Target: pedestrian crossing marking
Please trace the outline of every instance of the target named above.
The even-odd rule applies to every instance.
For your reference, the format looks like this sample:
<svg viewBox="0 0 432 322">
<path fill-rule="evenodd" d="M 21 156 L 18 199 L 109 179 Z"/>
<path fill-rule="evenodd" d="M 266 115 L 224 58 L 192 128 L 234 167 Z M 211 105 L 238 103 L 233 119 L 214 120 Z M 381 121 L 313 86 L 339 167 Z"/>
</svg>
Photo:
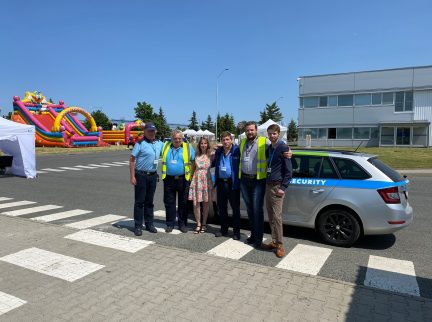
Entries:
<svg viewBox="0 0 432 322">
<path fill-rule="evenodd" d="M 161 219 L 166 219 L 166 212 L 163 210 L 156 210 L 158 211 L 154 211 L 154 217 L 163 218 Z"/>
<path fill-rule="evenodd" d="M 330 255 L 333 249 L 328 248 L 312 246 L 309 245 L 297 244 L 292 251 L 285 256 L 276 266 L 278 268 L 299 272 L 312 275 L 317 275 L 323 266 Z"/>
<path fill-rule="evenodd" d="M 49 168 L 45 168 L 40 170 L 42 170 L 42 171 L 57 172 L 63 172 L 67 170 L 59 169 Z"/>
<path fill-rule="evenodd" d="M 417 281 L 413 262 L 409 261 L 370 255 L 365 278 L 364 285 L 395 292 L 408 294 L 416 296 L 420 296 L 419 287 Z"/>
<path fill-rule="evenodd" d="M 75 281 L 85 276 L 103 268 L 105 266 L 99 264 L 56 253 L 33 247 L 0 258 L 0 261 L 6 262 L 12 264 L 47 275 L 59 278 L 71 282 Z"/>
<path fill-rule="evenodd" d="M 97 167 L 107 168 L 110 166 L 98 164 L 87 164 L 90 166 Z"/>
<path fill-rule="evenodd" d="M 42 174 L 49 173 L 47 171 L 37 171 L 37 174 Z"/>
<path fill-rule="evenodd" d="M 241 240 L 228 239 L 224 242 L 213 248 L 206 253 L 215 256 L 233 259 L 240 259 L 255 248 L 250 245 L 245 244 L 243 239 Z M 267 240 L 264 237 L 263 241 Z"/>
<path fill-rule="evenodd" d="M 84 229 L 111 222 L 117 221 L 123 218 L 127 218 L 124 216 L 115 215 L 111 214 L 101 216 L 89 219 L 76 222 L 67 224 L 64 226 L 77 229 Z"/>
<path fill-rule="evenodd" d="M 16 201 L 18 202 L 1 203 L 0 205 L 0 209 L 8 208 L 12 207 L 28 205 L 33 204 L 37 203 L 36 202 L 30 201 Z"/>
<path fill-rule="evenodd" d="M 121 165 L 113 163 L 100 163 L 103 165 L 114 166 L 118 167 L 119 166 L 124 166 L 122 165 Z"/>
<path fill-rule="evenodd" d="M 60 167 L 60 169 L 69 170 L 78 171 L 82 171 L 83 169 L 72 167 Z"/>
<path fill-rule="evenodd" d="M 44 206 L 40 206 L 28 208 L 26 208 L 18 210 L 3 212 L 2 214 L 10 216 L 19 216 L 43 211 L 52 210 L 56 209 L 63 208 L 63 206 L 51 205 L 46 205 Z"/>
<path fill-rule="evenodd" d="M 127 227 L 133 229 L 135 225 L 134 220 L 132 219 L 127 219 L 125 220 L 121 220 L 116 222 L 111 225 L 115 226 L 122 227 Z M 165 233 L 166 224 L 164 223 L 154 222 L 154 225 L 158 232 Z M 173 229 L 171 233 L 170 234 L 176 235 L 181 234 L 181 231 L 177 229 Z M 145 229 L 144 226 L 143 229 Z"/>
<path fill-rule="evenodd" d="M 23 305 L 27 303 L 27 302 L 21 299 L 6 293 L 0 291 L 0 316 L 3 314 L 8 312 Z"/>
<path fill-rule="evenodd" d="M 98 167 L 81 165 L 76 165 L 78 166 L 74 166 L 78 168 L 89 169 L 94 169 Z"/>
<path fill-rule="evenodd" d="M 3 201 L 13 200 L 13 198 L 4 197 L 0 197 L 0 202 Z"/>
<path fill-rule="evenodd" d="M 98 231 L 94 230 L 89 230 L 85 229 L 75 233 L 65 236 L 65 238 L 99 246 L 115 249 L 131 253 L 134 253 L 154 243 L 153 241 L 148 241 L 119 235 L 115 234 Z"/>
<path fill-rule="evenodd" d="M 49 222 L 68 218 L 85 214 L 92 213 L 92 211 L 77 209 L 73 209 L 75 210 L 71 210 L 52 214 L 48 215 L 40 216 L 31 218 L 31 220 L 33 220 L 43 222 Z"/>
</svg>

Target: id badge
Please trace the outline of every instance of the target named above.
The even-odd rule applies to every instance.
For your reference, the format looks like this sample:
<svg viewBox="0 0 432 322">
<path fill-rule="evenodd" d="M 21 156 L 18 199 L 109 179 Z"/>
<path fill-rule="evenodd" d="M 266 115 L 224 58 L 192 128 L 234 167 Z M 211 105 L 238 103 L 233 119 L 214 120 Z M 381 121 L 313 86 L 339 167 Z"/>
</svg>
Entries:
<svg viewBox="0 0 432 322">
<path fill-rule="evenodd" d="M 243 160 L 245 161 L 243 162 L 249 162 L 250 161 L 250 157 L 249 156 L 245 156 Z"/>
<path fill-rule="evenodd" d="M 222 172 L 226 172 L 226 167 L 222 167 L 220 168 Z"/>
<path fill-rule="evenodd" d="M 171 160 L 171 164 L 177 164 L 177 160 L 173 160 L 175 159 Z"/>
<path fill-rule="evenodd" d="M 271 168 L 267 168 L 267 173 L 271 173 Z"/>
<path fill-rule="evenodd" d="M 158 161 L 156 158 L 153 163 L 156 167 L 158 165 Z"/>
</svg>

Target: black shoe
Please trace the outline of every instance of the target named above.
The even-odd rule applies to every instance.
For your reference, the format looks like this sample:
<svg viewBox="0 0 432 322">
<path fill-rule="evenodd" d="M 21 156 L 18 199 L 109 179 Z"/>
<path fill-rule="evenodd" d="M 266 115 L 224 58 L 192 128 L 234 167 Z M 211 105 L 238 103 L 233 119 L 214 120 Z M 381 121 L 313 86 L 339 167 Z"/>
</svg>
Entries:
<svg viewBox="0 0 432 322">
<path fill-rule="evenodd" d="M 234 240 L 240 240 L 240 234 L 236 234 L 236 232 L 233 237 Z"/>
<path fill-rule="evenodd" d="M 134 232 L 135 236 L 142 236 L 142 229 L 139 227 L 135 227 Z"/>
<path fill-rule="evenodd" d="M 219 231 L 215 233 L 215 237 L 223 237 L 221 236 L 227 237 L 228 235 L 228 233 L 223 233 Z"/>
<path fill-rule="evenodd" d="M 183 233 L 187 233 L 188 231 L 187 227 L 183 226 L 178 229 Z"/>
<path fill-rule="evenodd" d="M 253 246 L 253 247 L 257 249 L 261 249 L 262 245 L 262 241 L 257 241 L 251 245 Z"/>
<path fill-rule="evenodd" d="M 146 225 L 146 230 L 152 233 L 157 233 L 157 229 L 153 226 L 155 225 Z"/>
<path fill-rule="evenodd" d="M 166 233 L 171 233 L 173 231 L 173 227 L 166 227 L 165 230 Z"/>
<path fill-rule="evenodd" d="M 250 237 L 246 239 L 246 243 L 250 245 L 254 244 L 256 241 L 257 240 L 253 237 Z"/>
</svg>

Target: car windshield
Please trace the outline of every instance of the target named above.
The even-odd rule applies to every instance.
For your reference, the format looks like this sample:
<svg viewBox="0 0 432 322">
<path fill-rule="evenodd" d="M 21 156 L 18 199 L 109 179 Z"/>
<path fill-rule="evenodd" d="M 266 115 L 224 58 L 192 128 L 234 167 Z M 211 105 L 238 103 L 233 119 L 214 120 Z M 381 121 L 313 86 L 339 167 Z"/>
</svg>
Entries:
<svg viewBox="0 0 432 322">
<path fill-rule="evenodd" d="M 382 172 L 392 180 L 392 181 L 396 182 L 403 181 L 404 179 L 401 175 L 401 174 L 394 170 L 374 156 L 373 158 L 368 159 L 368 161 Z"/>
</svg>

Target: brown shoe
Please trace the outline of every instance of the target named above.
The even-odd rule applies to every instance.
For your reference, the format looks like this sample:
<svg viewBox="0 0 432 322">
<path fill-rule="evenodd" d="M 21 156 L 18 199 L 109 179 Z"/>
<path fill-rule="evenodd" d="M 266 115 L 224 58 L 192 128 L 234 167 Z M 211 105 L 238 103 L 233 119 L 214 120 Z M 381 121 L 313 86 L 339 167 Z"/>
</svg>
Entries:
<svg viewBox="0 0 432 322">
<path fill-rule="evenodd" d="M 261 246 L 262 249 L 264 250 L 271 251 L 277 249 L 278 245 L 274 242 L 272 241 L 271 243 L 265 244 L 263 243 Z"/>
<path fill-rule="evenodd" d="M 276 250 L 276 255 L 279 259 L 280 258 L 284 257 L 285 253 L 283 247 L 283 245 L 282 244 L 278 244 Z"/>
</svg>

